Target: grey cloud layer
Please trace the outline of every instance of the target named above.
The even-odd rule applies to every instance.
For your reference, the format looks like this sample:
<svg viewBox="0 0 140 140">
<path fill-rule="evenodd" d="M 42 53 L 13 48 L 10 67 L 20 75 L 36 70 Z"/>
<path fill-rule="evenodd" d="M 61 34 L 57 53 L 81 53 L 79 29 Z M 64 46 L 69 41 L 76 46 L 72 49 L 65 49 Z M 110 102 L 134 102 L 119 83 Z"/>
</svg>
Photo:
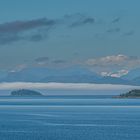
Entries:
<svg viewBox="0 0 140 140">
<path fill-rule="evenodd" d="M 49 59 L 49 57 L 39 57 L 34 60 L 37 62 L 42 62 L 50 60 Z"/>
<path fill-rule="evenodd" d="M 116 23 L 120 22 L 121 18 L 119 17 L 117 17 L 113 19 L 112 22 L 112 23 Z"/>
<path fill-rule="evenodd" d="M 53 20 L 49 20 L 46 18 L 40 18 L 42 19 L 38 19 L 26 21 L 17 21 L 1 24 L 0 25 L 0 33 L 16 33 L 28 30 L 34 29 L 40 27 L 47 26 L 51 26 L 55 24 L 55 21 Z"/>
<path fill-rule="evenodd" d="M 41 28 L 45 28 L 47 31 L 56 24 L 56 21 L 54 20 L 50 20 L 46 18 L 42 18 L 40 19 L 31 20 L 25 21 L 17 21 L 11 22 L 0 24 L 0 44 L 6 44 L 17 41 L 24 40 L 38 41 L 38 40 L 42 39 L 42 35 L 40 34 L 39 34 L 37 30 Z M 34 31 L 34 30 L 38 33 L 33 33 L 29 31 Z"/>
<path fill-rule="evenodd" d="M 76 27 L 83 26 L 87 24 L 94 24 L 95 22 L 95 18 L 82 14 L 78 13 L 70 15 L 65 15 L 64 18 L 65 21 L 71 21 L 69 23 L 69 27 L 73 28 Z"/>
<path fill-rule="evenodd" d="M 87 16 L 85 16 L 81 14 L 75 14 L 73 15 L 65 16 L 61 19 L 55 20 L 44 18 L 36 19 L 32 20 L 20 21 L 16 21 L 4 23 L 0 24 L 0 44 L 8 44 L 14 42 L 23 40 L 30 41 L 40 41 L 46 38 L 49 32 L 54 26 L 62 24 L 66 24 L 68 28 L 69 27 L 76 27 L 94 23 L 94 18 Z"/>
<path fill-rule="evenodd" d="M 58 67 L 61 66 L 59 67 L 65 66 L 63 67 L 73 65 L 73 62 L 70 62 L 69 60 L 69 62 L 65 60 L 61 59 L 58 59 L 50 58 L 46 56 L 41 56 L 43 57 L 39 57 L 35 59 L 34 59 L 32 63 L 30 63 L 30 67 L 35 66 L 36 67 L 40 66 L 38 67 Z"/>
<path fill-rule="evenodd" d="M 53 60 L 52 62 L 55 64 L 65 64 L 67 61 L 59 59 L 60 60 Z"/>
<path fill-rule="evenodd" d="M 72 23 L 70 26 L 71 27 L 76 27 L 88 24 L 92 24 L 96 21 L 94 20 L 96 19 L 89 17 L 85 18 L 82 18 L 77 21 Z"/>
<path fill-rule="evenodd" d="M 99 68 L 99 69 L 103 70 L 107 68 L 107 69 L 112 70 L 116 69 L 117 70 L 127 69 L 127 70 L 139 67 L 140 63 L 140 58 L 132 56 L 128 56 L 120 54 L 116 55 L 114 55 L 101 57 L 97 58 L 91 58 L 84 61 L 80 61 L 82 62 L 75 60 L 74 62 L 72 61 L 68 61 L 61 59 L 53 59 L 46 57 L 39 57 L 34 60 L 36 62 L 34 63 L 40 64 L 44 64 L 45 67 L 47 63 L 47 66 L 49 66 L 48 64 L 52 65 L 54 64 L 58 65 L 56 64 L 63 64 L 69 66 L 73 64 L 80 65 L 84 66 L 93 67 L 93 69 Z"/>
<path fill-rule="evenodd" d="M 109 33 L 117 33 L 121 31 L 121 29 L 119 28 L 111 28 L 106 31 Z"/>
<path fill-rule="evenodd" d="M 124 36 L 131 36 L 135 34 L 135 32 L 136 31 L 132 30 L 130 31 L 129 31 L 125 33 L 124 32 Z"/>
<path fill-rule="evenodd" d="M 0 24 L 0 45 L 8 44 L 13 42 L 22 41 L 30 41 L 37 42 L 47 38 L 49 34 L 52 29 L 57 29 L 53 27 L 58 27 L 59 25 L 63 25 L 67 27 L 68 28 L 73 28 L 82 27 L 86 25 L 92 25 L 96 23 L 99 23 L 94 19 L 96 18 L 83 14 L 79 13 L 75 13 L 77 14 L 66 15 L 63 17 L 58 19 L 54 19 L 42 18 L 30 20 L 20 21 L 16 21 L 4 23 Z M 121 20 L 121 18 L 119 17 L 115 17 L 111 22 L 112 24 L 107 31 L 105 32 L 109 34 L 122 32 L 118 24 Z M 132 36 L 134 33 L 134 31 L 128 31 L 130 32 L 122 33 L 125 36 Z M 117 25 L 118 27 L 115 26 Z"/>
</svg>

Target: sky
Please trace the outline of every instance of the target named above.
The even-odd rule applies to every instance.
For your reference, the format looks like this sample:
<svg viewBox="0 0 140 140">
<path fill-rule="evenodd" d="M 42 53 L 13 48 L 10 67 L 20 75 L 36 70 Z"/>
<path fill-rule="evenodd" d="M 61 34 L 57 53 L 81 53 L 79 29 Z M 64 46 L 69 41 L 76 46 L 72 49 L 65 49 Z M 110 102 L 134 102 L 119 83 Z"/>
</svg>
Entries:
<svg viewBox="0 0 140 140">
<path fill-rule="evenodd" d="M 113 72 L 116 70 L 120 73 L 127 73 L 128 70 L 138 67 L 140 63 L 139 53 L 140 51 L 140 42 L 139 38 L 140 34 L 140 20 L 139 15 L 140 11 L 139 7 L 140 1 L 138 0 L 76 0 L 14 0 L 1 0 L 0 3 L 0 70 L 20 70 L 26 67 L 40 66 L 49 67 L 58 67 L 76 65 L 81 65 L 85 67 L 88 67 L 92 70 L 98 71 L 105 75 Z"/>
</svg>

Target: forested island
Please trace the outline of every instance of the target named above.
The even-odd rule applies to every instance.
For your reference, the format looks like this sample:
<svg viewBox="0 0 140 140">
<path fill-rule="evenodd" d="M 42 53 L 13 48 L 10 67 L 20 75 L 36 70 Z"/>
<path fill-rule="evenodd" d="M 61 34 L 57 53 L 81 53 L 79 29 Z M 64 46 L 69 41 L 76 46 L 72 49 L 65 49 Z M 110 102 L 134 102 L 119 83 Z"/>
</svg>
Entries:
<svg viewBox="0 0 140 140">
<path fill-rule="evenodd" d="M 33 90 L 22 89 L 20 90 L 16 90 L 11 92 L 11 96 L 15 96 L 24 97 L 22 96 L 27 97 L 39 96 L 43 96 L 41 93 Z"/>
<path fill-rule="evenodd" d="M 136 90 L 132 90 L 126 93 L 122 94 L 121 93 L 118 97 L 117 95 L 117 98 L 140 98 L 140 89 L 134 89 Z"/>
</svg>

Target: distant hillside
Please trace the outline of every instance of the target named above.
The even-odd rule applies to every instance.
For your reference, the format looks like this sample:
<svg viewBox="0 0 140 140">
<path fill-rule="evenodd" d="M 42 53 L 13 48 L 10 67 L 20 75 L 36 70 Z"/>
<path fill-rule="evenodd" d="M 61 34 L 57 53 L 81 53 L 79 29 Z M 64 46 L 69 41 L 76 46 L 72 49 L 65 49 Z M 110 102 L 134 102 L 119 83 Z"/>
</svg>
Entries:
<svg viewBox="0 0 140 140">
<path fill-rule="evenodd" d="M 54 69 L 46 68 L 30 68 L 24 69 L 20 71 L 14 72 L 9 72 L 6 77 L 0 80 L 0 81 L 9 82 L 55 82 L 78 83 L 85 83 L 83 82 L 92 83 L 97 81 L 102 78 L 101 77 L 101 76 L 85 68 L 79 67 L 71 67 L 69 68 Z"/>
<path fill-rule="evenodd" d="M 132 90 L 126 93 L 122 94 L 121 94 L 118 96 L 116 97 L 121 98 L 140 98 L 140 89 L 134 89 L 136 90 Z"/>
<path fill-rule="evenodd" d="M 41 82 L 46 83 L 50 82 L 65 83 L 87 83 L 106 84 L 113 84 L 132 85 L 140 85 L 140 69 L 136 69 L 129 72 L 127 75 L 120 77 L 102 76 L 94 72 L 89 70 L 88 68 L 84 68 L 79 66 L 72 66 L 74 67 L 60 68 L 48 68 L 44 67 L 42 68 L 40 67 L 26 68 L 19 71 L 15 71 L 9 72 L 6 74 L 5 73 L 0 76 L 0 82 Z"/>
</svg>

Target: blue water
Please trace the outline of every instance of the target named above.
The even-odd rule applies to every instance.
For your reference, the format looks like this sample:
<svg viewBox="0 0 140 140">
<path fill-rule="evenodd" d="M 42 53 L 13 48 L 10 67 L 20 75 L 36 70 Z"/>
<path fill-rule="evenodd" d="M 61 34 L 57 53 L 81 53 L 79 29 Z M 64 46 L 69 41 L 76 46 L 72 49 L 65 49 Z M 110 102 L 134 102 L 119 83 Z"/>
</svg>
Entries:
<svg viewBox="0 0 140 140">
<path fill-rule="evenodd" d="M 50 97 L 36 98 L 27 98 L 5 97 L 0 97 L 0 140 L 140 140 L 140 99 L 115 99 L 109 96 L 99 96 L 101 97 L 93 96 L 68 96 L 70 97 L 62 96 L 48 96 Z"/>
</svg>

